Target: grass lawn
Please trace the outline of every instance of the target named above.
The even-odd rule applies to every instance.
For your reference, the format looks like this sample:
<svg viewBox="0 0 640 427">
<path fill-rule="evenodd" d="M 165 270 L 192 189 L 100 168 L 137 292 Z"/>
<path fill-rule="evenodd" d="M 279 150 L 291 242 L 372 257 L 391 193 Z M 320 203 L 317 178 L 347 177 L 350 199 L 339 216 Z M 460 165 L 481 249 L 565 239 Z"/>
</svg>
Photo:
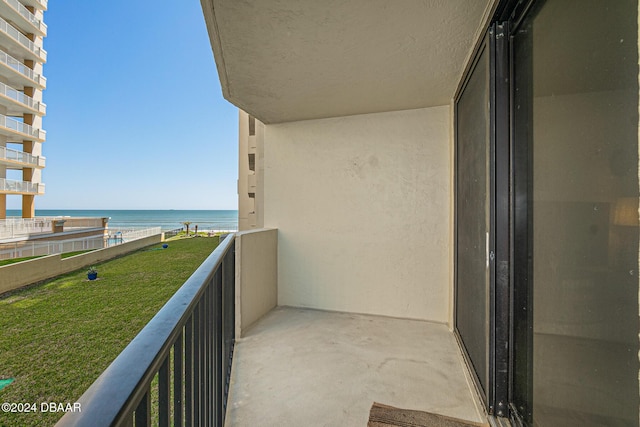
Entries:
<svg viewBox="0 0 640 427">
<path fill-rule="evenodd" d="M 179 232 L 174 236 L 169 239 L 183 238 L 186 237 L 195 237 L 196 235 L 195 231 L 191 229 L 190 228 L 189 235 L 189 236 L 186 235 L 186 231 L 181 231 Z M 214 236 L 212 235 L 218 236 L 221 234 L 220 232 L 214 233 L 199 231 L 196 236 L 203 237 L 207 237 Z M 226 233 L 221 233 L 223 234 L 228 234 Z"/>
<path fill-rule="evenodd" d="M 156 245 L 123 257 L 96 265 L 99 272 L 99 280 L 88 282 L 85 270 L 69 274 L 39 285 L 0 298 L 0 378 L 15 378 L 14 382 L 0 391 L 0 402 L 37 403 L 37 413 L 11 414 L 0 412 L 0 426 L 53 426 L 63 413 L 40 413 L 40 404 L 44 402 L 69 403 L 73 404 L 205 259 L 217 245 L 219 238 L 196 238 L 172 241 L 167 249 L 161 249 L 161 245 Z"/>
<path fill-rule="evenodd" d="M 62 253 L 61 255 L 61 258 L 66 258 L 89 252 L 93 251 L 95 249 L 91 249 L 89 250 L 85 250 Z"/>
<path fill-rule="evenodd" d="M 28 260 L 38 258 L 45 256 L 46 255 L 40 255 L 36 256 L 32 256 L 19 258 L 15 258 L 3 260 L 0 260 L 0 266 L 7 265 Z M 69 252 L 61 254 L 61 258 L 65 258 L 92 251 L 93 250 L 83 250 L 79 251 Z"/>
<path fill-rule="evenodd" d="M 14 258 L 10 259 L 0 260 L 0 266 L 8 265 L 23 261 L 24 261 L 41 257 L 42 256 L 32 256 L 28 257 Z"/>
</svg>

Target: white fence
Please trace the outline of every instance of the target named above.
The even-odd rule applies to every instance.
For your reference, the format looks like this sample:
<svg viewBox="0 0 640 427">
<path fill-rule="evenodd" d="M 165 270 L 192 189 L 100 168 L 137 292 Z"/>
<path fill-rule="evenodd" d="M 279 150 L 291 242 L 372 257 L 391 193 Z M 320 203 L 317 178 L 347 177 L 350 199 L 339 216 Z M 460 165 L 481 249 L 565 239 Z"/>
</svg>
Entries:
<svg viewBox="0 0 640 427">
<path fill-rule="evenodd" d="M 108 239 L 107 246 L 111 246 L 114 244 L 118 244 L 138 239 L 155 235 L 161 234 L 161 227 L 151 227 L 153 228 L 139 229 L 123 229 L 115 231 L 109 229 L 108 235 Z"/>
<path fill-rule="evenodd" d="M 41 256 L 54 254 L 88 250 L 100 249 L 113 246 L 143 238 L 161 234 L 161 227 L 153 227 L 155 228 L 123 230 L 111 233 L 107 236 L 89 237 L 74 239 L 47 241 L 37 240 L 12 242 L 10 243 L 0 243 L 0 260 L 36 256 Z"/>
<path fill-rule="evenodd" d="M 8 259 L 55 254 L 87 250 L 100 249 L 105 247 L 105 241 L 103 237 L 93 237 L 89 238 L 74 239 L 55 241 L 24 241 L 9 243 L 4 243 L 0 244 L 0 259 Z"/>
</svg>

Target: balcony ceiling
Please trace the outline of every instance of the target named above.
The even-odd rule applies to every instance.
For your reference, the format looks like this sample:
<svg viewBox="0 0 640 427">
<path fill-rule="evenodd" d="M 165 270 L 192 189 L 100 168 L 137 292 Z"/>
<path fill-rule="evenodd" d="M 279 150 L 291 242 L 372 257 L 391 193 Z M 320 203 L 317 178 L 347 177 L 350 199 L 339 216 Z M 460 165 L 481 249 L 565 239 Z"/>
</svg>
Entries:
<svg viewBox="0 0 640 427">
<path fill-rule="evenodd" d="M 426 107 L 448 104 L 453 96 L 466 61 L 492 0 L 351 0 L 347 1 L 327 0 L 201 0 L 209 32 L 223 92 L 226 99 L 266 123 L 273 123 Z"/>
</svg>

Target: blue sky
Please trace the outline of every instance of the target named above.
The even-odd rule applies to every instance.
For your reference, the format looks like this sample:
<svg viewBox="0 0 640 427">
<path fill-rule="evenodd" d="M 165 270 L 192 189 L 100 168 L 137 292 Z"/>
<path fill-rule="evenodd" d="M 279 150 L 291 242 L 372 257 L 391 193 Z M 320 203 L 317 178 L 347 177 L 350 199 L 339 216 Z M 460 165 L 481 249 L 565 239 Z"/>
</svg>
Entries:
<svg viewBox="0 0 640 427">
<path fill-rule="evenodd" d="M 48 109 L 43 126 L 48 135 L 42 150 L 48 162 L 43 172 L 46 194 L 36 198 L 36 209 L 237 209 L 237 108 L 223 99 L 199 0 L 165 0 L 161 2 L 146 0 L 75 1 L 53 0 L 44 16 L 49 31 L 44 46 L 49 55 L 43 71 L 48 83 L 43 97 Z M 7 208 L 20 209 L 20 197 L 7 197 Z"/>
</svg>

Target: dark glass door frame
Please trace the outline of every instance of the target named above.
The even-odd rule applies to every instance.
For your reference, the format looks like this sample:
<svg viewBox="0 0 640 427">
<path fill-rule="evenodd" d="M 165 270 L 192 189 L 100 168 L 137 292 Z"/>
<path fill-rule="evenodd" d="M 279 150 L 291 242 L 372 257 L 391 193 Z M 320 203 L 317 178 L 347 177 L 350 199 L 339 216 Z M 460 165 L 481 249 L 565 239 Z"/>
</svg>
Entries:
<svg viewBox="0 0 640 427">
<path fill-rule="evenodd" d="M 493 24 L 476 50 L 473 62 L 455 97 L 456 114 L 458 102 L 482 52 L 489 53 L 489 136 L 490 140 L 489 159 L 489 254 L 489 278 L 488 301 L 478 301 L 488 305 L 488 328 L 487 387 L 484 393 L 478 376 L 485 373 L 472 372 L 477 389 L 481 394 L 489 414 L 504 417 L 508 416 L 509 390 L 509 373 L 510 295 L 510 228 L 509 103 L 509 75 L 507 27 L 502 24 Z M 468 365 L 473 366 L 458 327 L 454 326 L 455 335 L 459 342 Z M 455 240 L 457 243 L 457 205 L 456 214 Z M 456 182 L 458 175 L 458 167 L 456 162 L 455 169 Z M 457 319 L 456 307 L 454 303 L 454 319 Z M 454 281 L 457 295 L 457 275 Z"/>
<path fill-rule="evenodd" d="M 506 115 L 509 122 L 508 136 L 510 156 L 508 161 L 511 170 L 509 174 L 510 190 L 509 202 L 510 210 L 509 244 L 511 257 L 509 287 L 510 322 L 508 336 L 508 397 L 509 407 L 507 413 L 513 426 L 527 426 L 532 424 L 533 398 L 533 303 L 531 260 L 533 252 L 532 225 L 529 219 L 532 215 L 531 167 L 532 163 L 530 145 L 532 136 L 530 128 L 520 126 L 517 130 L 514 124 L 516 120 L 520 123 L 532 123 L 533 112 L 529 105 L 520 105 L 516 108 L 511 107 Z M 541 6 L 546 0 L 509 0 L 501 16 L 507 29 L 506 36 L 506 58 L 508 69 L 507 77 L 509 82 L 507 92 L 511 106 L 515 106 L 516 77 L 515 72 L 516 49 L 515 36 L 521 29 L 521 24 L 535 6 Z M 532 96 L 531 82 L 524 84 L 520 81 L 519 90 L 528 90 L 528 97 Z M 531 74 L 517 78 L 531 78 Z M 533 65 L 529 63 L 528 68 L 532 69 Z"/>
<path fill-rule="evenodd" d="M 530 259 L 533 253 L 532 224 L 529 220 L 532 214 L 530 166 L 532 162 L 529 145 L 532 137 L 530 129 L 522 126 L 516 129 L 515 122 L 524 123 L 532 123 L 533 110 L 526 104 L 513 108 L 509 114 L 510 126 L 510 159 L 511 171 L 510 175 L 511 189 L 510 203 L 511 207 L 510 247 L 511 251 L 510 303 L 509 354 L 509 417 L 513 425 L 520 426 L 528 425 L 532 422 L 533 374 L 533 294 L 530 281 L 532 275 Z M 521 2 L 512 2 L 508 14 L 509 84 L 509 93 L 511 105 L 515 105 L 515 89 L 516 83 L 515 68 L 516 48 L 514 37 L 520 29 L 522 22 L 531 8 L 535 0 Z M 524 97 L 532 97 L 531 82 L 525 85 L 520 82 L 520 91 L 524 90 L 528 93 L 520 95 Z M 530 74 L 519 78 L 531 78 Z M 529 63 L 528 68 L 534 67 Z"/>
<path fill-rule="evenodd" d="M 476 68 L 484 66 L 481 62 L 482 55 L 490 52 L 489 37 L 488 31 L 482 38 L 482 42 L 476 46 L 473 59 L 470 64 L 455 96 L 454 107 L 454 131 L 455 135 L 454 156 L 455 160 L 454 169 L 454 191 L 456 195 L 454 206 L 454 218 L 455 223 L 454 230 L 454 255 L 455 259 L 454 272 L 454 295 L 457 297 L 460 290 L 458 286 L 458 268 L 460 264 L 458 260 L 458 243 L 460 222 L 458 213 L 459 209 L 457 197 L 459 186 L 460 172 L 459 160 L 460 150 L 458 146 L 459 140 L 459 130 L 460 122 L 458 121 L 461 99 Z M 454 334 L 458 342 L 474 382 L 477 392 L 488 407 L 489 392 L 484 389 L 480 376 L 484 376 L 489 370 L 489 366 L 478 367 L 483 370 L 479 373 L 474 367 L 473 361 L 458 324 L 458 306 L 455 302 L 453 308 Z M 489 228 L 493 231 L 493 198 L 489 193 L 490 207 L 490 223 Z M 494 161 L 490 160 L 489 170 L 485 172 L 490 175 L 490 188 L 492 188 L 493 176 L 492 172 Z M 490 141 L 489 158 L 493 159 L 493 146 Z M 493 282 L 493 270 L 492 263 L 490 263 L 490 281 Z M 488 240 L 489 249 L 493 249 L 493 240 Z M 488 301 L 478 301 L 485 305 Z"/>
<path fill-rule="evenodd" d="M 512 35 L 535 0 L 504 0 L 497 6 L 493 19 L 483 41 L 476 48 L 472 65 L 468 68 L 454 99 L 454 122 L 457 130 L 457 106 L 461 95 L 481 53 L 486 49 L 490 54 L 490 104 L 489 108 L 490 144 L 490 230 L 489 234 L 490 278 L 488 298 L 489 313 L 488 350 L 488 377 L 486 393 L 482 393 L 477 371 L 472 376 L 489 414 L 500 417 L 510 417 L 517 425 L 522 423 L 518 408 L 511 404 L 515 397 L 515 370 L 519 369 L 521 375 L 530 376 L 532 367 L 532 357 L 527 358 L 524 366 L 515 366 L 514 335 L 514 324 L 530 324 L 526 318 L 532 311 L 518 309 L 515 305 L 521 303 L 522 295 L 513 292 L 517 267 L 528 264 L 527 260 L 528 252 L 517 249 L 515 240 L 522 242 L 516 234 L 522 237 L 526 230 L 516 230 L 518 217 L 514 209 L 516 198 L 527 197 L 527 183 L 514 182 L 514 168 L 528 160 L 515 157 L 520 151 L 514 151 L 512 129 L 513 111 L 511 107 L 513 98 L 512 85 L 513 72 L 512 59 Z M 469 367 L 473 366 L 455 323 L 454 331 Z M 454 295 L 457 295 L 457 266 L 454 270 Z M 454 241 L 457 242 L 457 205 L 453 211 L 456 219 Z M 454 176 L 458 178 L 458 169 L 456 160 Z M 454 323 L 457 308 L 454 303 Z"/>
<path fill-rule="evenodd" d="M 491 39 L 492 44 L 491 77 L 491 103 L 494 109 L 491 128 L 494 150 L 494 165 L 495 231 L 493 229 L 495 258 L 495 277 L 490 294 L 491 317 L 490 358 L 493 364 L 491 379 L 494 415 L 506 418 L 509 414 L 509 390 L 510 358 L 509 351 L 511 307 L 511 261 L 512 257 L 511 226 L 511 205 L 510 116 L 510 71 L 508 33 L 508 23 L 494 23 L 490 31 L 494 33 Z"/>
</svg>

